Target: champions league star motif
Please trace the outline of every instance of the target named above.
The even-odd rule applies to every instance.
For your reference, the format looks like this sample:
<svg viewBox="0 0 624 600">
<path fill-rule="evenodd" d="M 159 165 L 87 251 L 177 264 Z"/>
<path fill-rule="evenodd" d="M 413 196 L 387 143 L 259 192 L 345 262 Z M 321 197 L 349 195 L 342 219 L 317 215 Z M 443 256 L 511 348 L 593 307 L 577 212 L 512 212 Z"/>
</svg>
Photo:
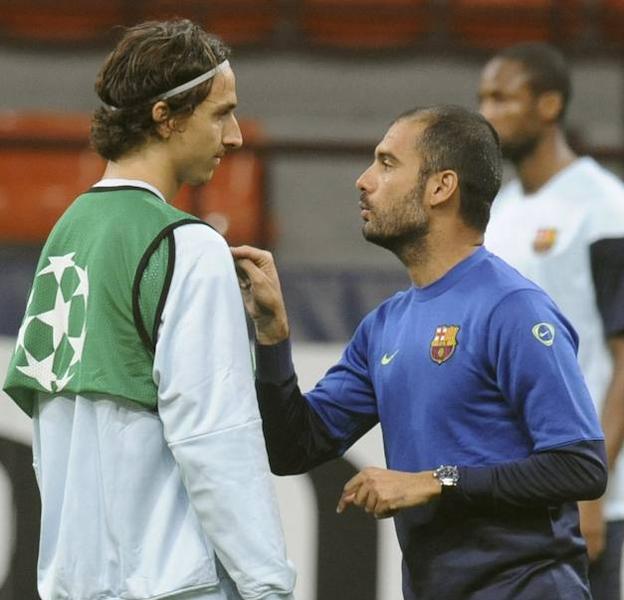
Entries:
<svg viewBox="0 0 624 600">
<path fill-rule="evenodd" d="M 63 256 L 48 256 L 48 263 L 36 276 L 26 310 L 26 315 L 18 334 L 16 350 L 20 363 L 27 363 L 16 367 L 21 373 L 35 380 L 44 389 L 49 392 L 59 392 L 67 385 L 74 375 L 75 367 L 81 360 L 86 336 L 86 312 L 89 289 L 88 272 L 74 262 L 74 252 Z"/>
</svg>

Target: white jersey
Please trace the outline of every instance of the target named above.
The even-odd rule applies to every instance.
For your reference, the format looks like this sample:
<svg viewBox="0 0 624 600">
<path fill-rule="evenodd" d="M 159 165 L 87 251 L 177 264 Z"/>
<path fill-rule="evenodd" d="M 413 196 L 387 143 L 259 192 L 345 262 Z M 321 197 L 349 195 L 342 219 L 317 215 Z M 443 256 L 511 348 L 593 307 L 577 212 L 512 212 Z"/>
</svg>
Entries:
<svg viewBox="0 0 624 600">
<path fill-rule="evenodd" d="M 612 361 L 605 339 L 607 335 L 622 333 L 624 329 L 624 306 L 614 306 L 617 298 L 604 287 L 618 284 L 612 280 L 615 274 L 620 285 L 624 284 L 624 269 L 615 263 L 607 277 L 603 268 L 610 260 L 611 242 L 624 239 L 624 186 L 618 178 L 588 157 L 578 159 L 551 179 L 534 194 L 525 194 L 518 179 L 503 188 L 493 205 L 491 218 L 485 236 L 486 246 L 544 289 L 553 299 L 578 332 L 580 340 L 578 359 L 599 413 L 612 375 Z M 605 507 L 607 520 L 624 519 L 624 458 L 621 454 L 610 480 Z"/>
<path fill-rule="evenodd" d="M 158 391 L 158 413 L 117 397 L 68 395 L 39 399 L 33 419 L 34 464 L 42 499 L 42 527 L 38 569 L 39 591 L 43 600 L 151 600 L 169 598 L 192 600 L 270 599 L 291 600 L 296 573 L 286 558 L 284 540 L 259 417 L 244 313 L 231 256 L 225 240 L 204 224 L 190 224 L 175 229 L 175 265 L 157 339 L 153 375 Z"/>
</svg>

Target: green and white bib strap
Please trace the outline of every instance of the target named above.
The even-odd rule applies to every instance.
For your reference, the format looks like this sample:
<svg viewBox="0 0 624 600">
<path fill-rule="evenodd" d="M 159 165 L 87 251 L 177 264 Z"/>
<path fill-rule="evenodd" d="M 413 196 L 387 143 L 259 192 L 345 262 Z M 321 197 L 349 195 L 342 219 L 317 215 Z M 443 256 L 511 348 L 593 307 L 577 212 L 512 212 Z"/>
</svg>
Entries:
<svg viewBox="0 0 624 600">
<path fill-rule="evenodd" d="M 103 178 L 92 186 L 94 188 L 108 188 L 119 187 L 123 188 L 130 187 L 135 187 L 145 189 L 151 192 L 158 197 L 164 202 L 167 203 L 165 197 L 159 189 L 152 185 L 142 180 L 121 178 Z"/>
</svg>

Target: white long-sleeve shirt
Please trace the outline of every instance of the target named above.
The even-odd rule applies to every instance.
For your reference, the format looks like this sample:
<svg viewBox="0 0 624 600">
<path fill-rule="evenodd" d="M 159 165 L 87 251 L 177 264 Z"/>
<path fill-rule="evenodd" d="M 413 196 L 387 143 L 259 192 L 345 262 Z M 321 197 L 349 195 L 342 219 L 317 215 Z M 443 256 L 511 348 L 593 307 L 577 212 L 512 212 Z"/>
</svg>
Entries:
<svg viewBox="0 0 624 600">
<path fill-rule="evenodd" d="M 285 546 L 257 407 L 243 307 L 229 250 L 224 240 L 206 225 L 190 224 L 175 229 L 175 267 L 157 338 L 153 373 L 158 389 L 158 414 L 117 397 L 72 395 L 41 397 L 33 418 L 33 455 L 42 501 L 42 523 L 39 563 L 39 590 L 43 600 L 141 600 L 180 597 L 190 600 L 252 599 L 291 600 L 295 577 L 293 566 L 286 559 Z"/>
</svg>

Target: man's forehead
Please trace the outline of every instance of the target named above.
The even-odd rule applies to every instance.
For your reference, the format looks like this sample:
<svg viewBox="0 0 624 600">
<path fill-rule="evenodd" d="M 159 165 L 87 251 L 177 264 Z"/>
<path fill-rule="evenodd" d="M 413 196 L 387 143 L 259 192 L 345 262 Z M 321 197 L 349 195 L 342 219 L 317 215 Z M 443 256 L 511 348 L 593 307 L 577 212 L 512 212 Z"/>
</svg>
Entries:
<svg viewBox="0 0 624 600">
<path fill-rule="evenodd" d="M 223 104 L 236 103 L 236 82 L 234 73 L 229 66 L 215 74 L 210 92 L 207 99 L 214 103 Z"/>
<path fill-rule="evenodd" d="M 399 158 L 404 157 L 408 157 L 417 153 L 417 141 L 425 126 L 424 122 L 417 118 L 405 118 L 394 123 L 386 133 L 384 137 L 379 143 L 376 149 L 376 154 L 391 154 Z"/>
<path fill-rule="evenodd" d="M 508 90 L 517 90 L 530 84 L 530 75 L 524 65 L 519 61 L 500 57 L 493 59 L 487 63 L 483 70 L 481 80 L 481 86 L 486 87 L 491 86 L 499 88 L 504 88 Z"/>
</svg>

